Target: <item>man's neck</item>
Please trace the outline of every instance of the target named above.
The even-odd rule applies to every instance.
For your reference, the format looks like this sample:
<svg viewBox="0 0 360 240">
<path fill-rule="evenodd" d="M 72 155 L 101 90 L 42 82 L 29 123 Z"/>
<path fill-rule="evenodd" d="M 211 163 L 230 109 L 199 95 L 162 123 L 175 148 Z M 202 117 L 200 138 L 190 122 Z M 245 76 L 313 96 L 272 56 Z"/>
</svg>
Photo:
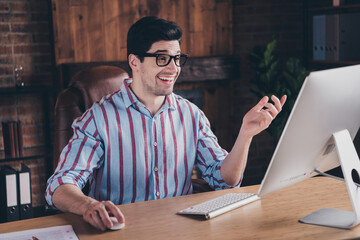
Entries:
<svg viewBox="0 0 360 240">
<path fill-rule="evenodd" d="M 157 113 L 164 103 L 165 101 L 165 96 L 152 96 L 145 92 L 140 89 L 136 88 L 132 82 L 129 86 L 132 90 L 133 92 L 140 102 L 144 104 L 146 108 L 150 111 L 151 115 L 153 116 Z"/>
<path fill-rule="evenodd" d="M 153 117 L 159 110 L 163 105 L 165 101 L 165 96 L 158 96 L 160 97 L 145 99 L 147 98 L 143 98 L 139 99 L 145 106 L 150 112 Z"/>
</svg>

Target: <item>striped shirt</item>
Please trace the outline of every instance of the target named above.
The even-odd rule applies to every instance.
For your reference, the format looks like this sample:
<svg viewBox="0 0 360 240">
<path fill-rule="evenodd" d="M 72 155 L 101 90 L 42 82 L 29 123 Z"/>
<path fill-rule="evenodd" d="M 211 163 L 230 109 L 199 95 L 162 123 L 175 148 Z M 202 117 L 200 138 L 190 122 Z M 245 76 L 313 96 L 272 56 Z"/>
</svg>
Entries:
<svg viewBox="0 0 360 240">
<path fill-rule="evenodd" d="M 52 196 L 56 188 L 63 184 L 73 184 L 82 189 L 89 180 L 90 190 L 88 195 L 100 201 L 109 200 L 116 204 L 123 204 L 183 195 L 192 193 L 191 175 L 195 163 L 201 171 L 204 178 L 213 189 L 223 189 L 231 187 L 222 180 L 220 173 L 221 164 L 228 153 L 218 145 L 217 139 L 211 131 L 209 122 L 202 111 L 198 107 L 187 100 L 173 93 L 167 96 L 163 105 L 153 117 L 149 111 L 136 97 L 128 85 L 133 81 L 129 79 L 124 82 L 120 90 L 103 98 L 100 102 L 95 104 L 80 117 L 73 122 L 74 133 L 68 144 L 61 153 L 59 163 L 53 175 L 49 178 L 45 195 L 48 204 L 53 207 Z"/>
</svg>

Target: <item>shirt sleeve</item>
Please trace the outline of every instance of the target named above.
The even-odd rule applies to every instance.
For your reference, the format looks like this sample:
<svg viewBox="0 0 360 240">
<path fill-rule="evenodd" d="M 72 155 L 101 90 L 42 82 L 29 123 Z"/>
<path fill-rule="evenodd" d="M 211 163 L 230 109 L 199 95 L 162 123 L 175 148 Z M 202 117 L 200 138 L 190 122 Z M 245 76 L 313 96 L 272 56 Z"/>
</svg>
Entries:
<svg viewBox="0 0 360 240">
<path fill-rule="evenodd" d="M 217 139 L 211 129 L 210 124 L 208 120 L 202 112 L 201 113 L 198 129 L 199 129 L 197 145 L 197 155 L 196 164 L 199 169 L 202 173 L 202 178 L 208 183 L 210 187 L 216 190 L 231 188 L 222 178 L 220 172 L 221 166 L 225 158 L 228 154 L 228 152 L 219 146 Z M 235 187 L 239 187 L 241 183 L 242 177 L 240 181 Z"/>
<path fill-rule="evenodd" d="M 45 198 L 50 207 L 55 207 L 52 200 L 53 193 L 60 185 L 67 184 L 72 184 L 82 189 L 93 172 L 96 169 L 102 165 L 104 152 L 102 143 L 98 133 L 92 111 L 91 109 L 84 113 L 82 117 L 74 120 L 72 127 L 74 129 L 74 133 L 69 142 L 63 150 L 60 156 L 60 160 L 54 174 L 47 180 L 47 186 L 45 194 Z"/>
</svg>

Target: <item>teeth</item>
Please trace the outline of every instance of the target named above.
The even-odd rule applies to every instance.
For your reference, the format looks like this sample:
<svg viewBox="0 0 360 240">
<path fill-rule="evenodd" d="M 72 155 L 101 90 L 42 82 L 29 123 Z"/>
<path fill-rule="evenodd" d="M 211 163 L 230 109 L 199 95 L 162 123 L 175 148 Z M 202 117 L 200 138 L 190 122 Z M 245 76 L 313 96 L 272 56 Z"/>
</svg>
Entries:
<svg viewBox="0 0 360 240">
<path fill-rule="evenodd" d="M 163 81 L 171 81 L 174 79 L 172 78 L 162 77 L 158 77 Z"/>
</svg>

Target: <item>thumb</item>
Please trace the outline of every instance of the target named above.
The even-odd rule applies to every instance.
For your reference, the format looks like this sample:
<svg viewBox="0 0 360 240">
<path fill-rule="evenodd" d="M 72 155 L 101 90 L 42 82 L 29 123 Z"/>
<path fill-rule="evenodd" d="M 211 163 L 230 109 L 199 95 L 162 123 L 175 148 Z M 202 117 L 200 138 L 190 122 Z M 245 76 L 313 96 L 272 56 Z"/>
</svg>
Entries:
<svg viewBox="0 0 360 240">
<path fill-rule="evenodd" d="M 260 111 L 265 105 L 268 101 L 270 99 L 266 96 L 264 96 L 253 108 L 254 111 Z"/>
</svg>

